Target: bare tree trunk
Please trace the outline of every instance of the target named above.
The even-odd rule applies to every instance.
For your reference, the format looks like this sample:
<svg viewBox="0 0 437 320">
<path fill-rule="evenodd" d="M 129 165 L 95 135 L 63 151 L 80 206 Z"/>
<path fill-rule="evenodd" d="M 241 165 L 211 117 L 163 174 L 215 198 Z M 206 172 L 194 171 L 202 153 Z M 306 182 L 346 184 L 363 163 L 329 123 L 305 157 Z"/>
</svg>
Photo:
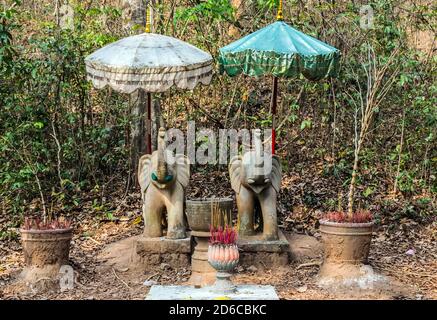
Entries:
<svg viewBox="0 0 437 320">
<path fill-rule="evenodd" d="M 131 141 L 130 146 L 130 165 L 128 186 L 127 190 L 131 190 L 137 187 L 138 182 L 137 175 L 138 161 L 147 148 L 146 129 L 147 94 L 142 90 L 138 90 L 131 94 L 130 99 L 131 120 L 130 137 Z M 133 33 L 138 34 L 142 33 L 146 24 L 146 18 L 145 7 L 142 0 L 124 0 L 123 5 L 123 9 L 124 27 L 129 34 Z"/>
<path fill-rule="evenodd" d="M 139 158 L 148 150 L 147 123 L 148 114 L 147 113 L 148 108 L 147 101 L 147 92 L 142 90 L 138 90 L 131 95 L 131 111 L 132 119 L 130 131 L 131 144 L 130 155 L 130 165 L 128 189 L 132 189 L 137 187 L 138 181 L 137 175 Z M 123 13 L 124 27 L 130 35 L 131 33 L 139 34 L 144 32 L 148 18 L 146 14 L 147 5 L 152 6 L 155 1 L 149 0 L 123 0 Z M 161 116 L 161 110 L 158 102 L 152 103 L 150 110 L 151 110 L 152 128 L 151 140 L 152 150 L 156 150 L 157 146 L 156 144 L 159 127 L 164 125 Z M 153 32 L 153 24 L 150 31 Z"/>
<path fill-rule="evenodd" d="M 353 211 L 353 206 L 356 180 L 357 175 L 358 171 L 359 159 L 359 154 L 360 150 L 358 149 L 362 146 L 359 146 L 355 151 L 353 167 L 351 180 L 349 189 L 348 200 L 348 216 L 352 217 Z M 361 144 L 360 141 L 359 144 Z"/>
<path fill-rule="evenodd" d="M 348 216 L 352 218 L 353 214 L 353 208 L 354 196 L 357 172 L 359 168 L 359 156 L 374 116 L 374 110 L 378 107 L 392 87 L 399 72 L 399 67 L 396 67 L 394 71 L 386 78 L 389 66 L 393 65 L 399 49 L 394 50 L 388 60 L 383 64 L 377 59 L 373 48 L 368 47 L 368 64 L 362 63 L 362 66 L 366 74 L 367 80 L 367 85 L 365 90 L 361 87 L 358 75 L 354 73 L 357 83 L 358 89 L 355 89 L 359 97 L 359 103 L 355 102 L 351 95 L 347 93 L 355 105 L 355 124 L 354 153 L 354 161 L 351 181 L 350 184 L 348 202 Z M 360 129 L 358 134 L 358 110 L 361 110 L 360 125 Z"/>
<path fill-rule="evenodd" d="M 59 27 L 60 23 L 60 7 L 59 0 L 55 0 L 55 22 L 58 27 Z"/>
<path fill-rule="evenodd" d="M 137 176 L 137 171 L 139 158 L 148 150 L 147 125 L 147 93 L 142 90 L 138 90 L 131 94 L 130 98 L 132 122 L 130 130 L 131 134 L 130 169 L 128 189 L 136 188 L 138 183 Z M 147 20 L 146 13 L 147 5 L 152 5 L 154 1 L 132 0 L 124 0 L 123 5 L 123 11 L 124 27 L 130 34 L 134 33 L 139 34 L 144 32 Z M 157 133 L 160 126 L 165 125 L 160 122 L 160 113 L 159 103 L 152 103 L 151 109 L 152 129 L 152 150 L 156 150 Z"/>
<path fill-rule="evenodd" d="M 142 90 L 138 90 L 131 94 L 131 117 L 132 115 L 131 124 L 131 142 L 130 165 L 131 171 L 130 178 L 132 183 L 130 184 L 131 188 L 135 188 L 137 185 L 137 177 L 138 161 L 142 154 L 146 151 L 147 147 L 146 130 L 147 100 L 146 93 Z"/>
<path fill-rule="evenodd" d="M 151 108 L 152 114 L 152 126 L 151 130 L 152 142 L 152 148 L 153 150 L 157 150 L 157 146 L 158 132 L 160 127 L 165 127 L 164 121 L 162 117 L 161 109 L 160 104 L 158 100 L 154 100 L 152 104 L 152 110 Z"/>
<path fill-rule="evenodd" d="M 333 124 L 332 122 L 333 134 L 332 140 L 331 155 L 332 161 L 335 161 L 336 157 L 335 148 L 336 143 L 337 125 L 337 110 L 336 93 L 334 87 L 334 83 L 331 78 L 331 88 L 333 104 L 334 109 L 333 116 Z"/>
<path fill-rule="evenodd" d="M 234 9 L 235 13 L 235 19 L 238 21 L 241 17 L 244 12 L 245 8 L 245 1 L 241 0 L 231 0 L 231 4 Z M 231 38 L 232 37 L 238 38 L 240 35 L 240 33 L 238 29 L 233 25 L 231 25 L 229 29 L 228 34 Z"/>
<path fill-rule="evenodd" d="M 359 133 L 358 130 L 358 105 L 355 105 L 354 124 L 354 133 L 355 131 L 354 140 L 354 160 L 351 179 L 349 190 L 348 199 L 348 208 L 347 212 L 349 217 L 352 218 L 353 214 L 353 210 L 354 198 L 356 179 L 358 171 L 359 160 L 359 156 L 362 143 L 363 131 L 363 124 L 365 121 L 365 116 L 368 114 L 363 114 L 363 112 L 367 111 L 367 107 L 365 110 L 363 104 L 361 104 L 361 128 Z"/>
<path fill-rule="evenodd" d="M 143 32 L 146 25 L 146 10 L 145 1 L 141 0 L 124 0 L 122 8 L 123 10 L 122 17 L 124 25 L 124 29 L 130 34 L 134 33 L 139 34 Z"/>
</svg>

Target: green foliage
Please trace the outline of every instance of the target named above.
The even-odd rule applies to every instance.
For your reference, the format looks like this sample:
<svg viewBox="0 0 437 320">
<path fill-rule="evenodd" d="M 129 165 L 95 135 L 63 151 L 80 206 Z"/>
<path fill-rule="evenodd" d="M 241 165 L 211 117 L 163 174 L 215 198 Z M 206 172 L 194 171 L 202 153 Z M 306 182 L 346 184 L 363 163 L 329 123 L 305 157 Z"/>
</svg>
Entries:
<svg viewBox="0 0 437 320">
<path fill-rule="evenodd" d="M 274 8 L 278 7 L 279 3 L 279 0 L 257 0 L 257 5 L 262 8 L 269 8 L 267 9 L 272 10 Z"/>
<path fill-rule="evenodd" d="M 76 193 L 91 187 L 102 179 L 125 155 L 124 126 L 119 124 L 117 120 L 123 123 L 124 114 L 120 105 L 123 100 L 111 95 L 101 93 L 91 94 L 91 86 L 86 80 L 85 70 L 83 61 L 86 55 L 101 46 L 117 39 L 115 35 L 102 31 L 102 25 L 95 20 L 99 15 L 113 13 L 115 17 L 119 16 L 117 11 L 105 10 L 87 11 L 79 4 L 75 9 L 75 30 L 62 30 L 51 23 L 43 23 L 40 31 L 28 37 L 26 47 L 15 44 L 22 40 L 18 26 L 19 22 L 26 14 L 17 10 L 8 10 L 1 13 L 3 34 L 15 35 L 2 39 L 3 47 L 1 62 L 2 79 L 7 85 L 0 88 L 0 99 L 3 103 L 0 115 L 0 196 L 3 206 L 16 213 L 21 213 L 29 208 L 25 203 L 42 194 L 46 197 L 46 202 L 52 207 L 58 204 L 64 209 L 78 204 Z M 113 105 L 102 113 L 94 114 L 92 104 L 109 102 Z M 87 23 L 90 18 L 93 22 Z"/>
<path fill-rule="evenodd" d="M 18 28 L 18 26 L 14 20 L 14 16 L 16 13 L 15 6 L 20 4 L 20 1 L 15 0 L 17 1 L 13 1 L 11 6 L 7 8 L 3 7 L 2 11 L 0 11 L 0 68 L 1 74 L 5 77 L 9 75 L 11 71 L 13 60 L 16 53 L 13 44 L 12 46 L 13 38 L 12 31 Z"/>
<path fill-rule="evenodd" d="M 213 20 L 219 20 L 234 21 L 234 10 L 231 5 L 229 0 L 206 0 L 208 1 L 203 1 L 193 7 L 189 7 L 180 9 L 176 12 L 175 19 L 176 24 L 178 20 L 187 21 L 209 18 Z"/>
<path fill-rule="evenodd" d="M 402 47 L 395 66 L 400 71 L 396 84 L 376 112 L 361 160 L 361 170 L 357 183 L 359 200 L 368 204 L 391 191 L 396 180 L 405 203 L 402 210 L 394 210 L 399 217 L 421 217 L 431 213 L 437 190 L 437 156 L 436 152 L 437 114 L 436 57 L 422 53 L 408 43 L 409 29 L 435 30 L 436 11 L 430 6 L 400 7 L 397 1 L 373 0 L 368 3 L 374 8 L 374 27 L 368 30 L 360 29 L 360 2 L 323 1 L 308 3 L 304 1 L 284 1 L 284 19 L 304 32 L 315 36 L 339 48 L 343 54 L 341 74 L 338 79 L 310 82 L 304 79 L 280 79 L 277 123 L 282 125 L 277 138 L 285 174 L 310 172 L 314 179 L 330 181 L 326 197 L 333 200 L 322 201 L 317 193 L 308 191 L 302 194 L 302 202 L 308 205 L 335 209 L 339 189 L 345 194 L 350 177 L 353 157 L 353 105 L 347 93 L 358 85 L 354 78 L 365 79 L 360 62 L 367 45 L 372 45 L 382 63 L 396 47 Z M 9 227 L 17 227 L 22 212 L 41 211 L 41 192 L 51 210 L 75 210 L 83 204 L 85 195 L 97 198 L 92 206 L 96 213 L 112 218 L 112 212 L 101 199 L 102 187 L 122 180 L 128 169 L 128 144 L 130 116 L 126 107 L 128 99 L 109 90 L 93 90 L 86 77 L 83 59 L 91 52 L 125 35 L 120 27 L 121 8 L 100 6 L 102 2 L 69 1 L 74 5 L 74 30 L 62 30 L 53 22 L 53 2 L 37 1 L 38 13 L 27 2 L 7 1 L 8 5 L 0 10 L 0 210 L 11 214 Z M 175 1 L 175 7 L 163 1 L 157 9 L 155 31 L 177 37 L 201 48 L 216 56 L 219 48 L 274 21 L 278 0 L 244 1 L 244 12 L 239 16 L 229 0 Z M 271 78 L 232 77 L 216 75 L 209 87 L 196 88 L 193 92 L 168 93 L 172 98 L 162 95 L 167 127 L 178 126 L 189 118 L 201 123 L 195 126 L 211 126 L 204 114 L 190 105 L 188 97 L 193 98 L 214 118 L 235 128 L 269 127 L 273 123 L 269 113 Z M 0 237 L 13 237 L 9 230 L 0 231 Z M 401 149 L 401 131 L 404 123 L 404 139 Z M 232 26 L 238 34 L 227 33 Z M 365 89 L 367 84 L 361 80 L 360 85 Z M 199 167 L 207 175 L 208 168 Z"/>
</svg>

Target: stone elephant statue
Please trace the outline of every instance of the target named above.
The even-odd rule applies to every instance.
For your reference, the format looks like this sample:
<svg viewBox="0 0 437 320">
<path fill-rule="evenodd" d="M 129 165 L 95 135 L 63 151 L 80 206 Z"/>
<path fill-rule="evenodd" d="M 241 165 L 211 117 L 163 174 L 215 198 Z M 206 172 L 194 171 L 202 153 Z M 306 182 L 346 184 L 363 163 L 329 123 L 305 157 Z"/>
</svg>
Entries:
<svg viewBox="0 0 437 320">
<path fill-rule="evenodd" d="M 276 207 L 277 197 L 281 183 L 281 166 L 279 158 L 275 155 L 272 156 L 261 152 L 261 142 L 259 138 L 260 132 L 255 143 L 255 150 L 248 151 L 243 156 L 239 155 L 232 158 L 229 165 L 229 171 L 232 189 L 236 192 L 236 198 L 238 210 L 238 216 L 239 232 L 240 236 L 255 235 L 255 223 L 254 225 L 256 206 L 261 210 L 262 228 L 262 238 L 265 240 L 278 240 L 278 235 L 277 214 Z"/>
<path fill-rule="evenodd" d="M 188 158 L 184 155 L 180 154 L 173 156 L 172 152 L 165 149 L 165 129 L 160 127 L 158 135 L 158 149 L 151 154 L 147 154 L 141 157 L 139 161 L 138 176 L 143 203 L 142 209 L 145 227 L 144 234 L 147 237 L 161 237 L 163 234 L 163 228 L 162 223 L 164 208 L 167 212 L 167 232 L 166 237 L 170 239 L 181 239 L 186 238 L 186 222 L 184 214 L 185 194 L 185 189 L 188 185 L 190 174 L 190 166 Z"/>
</svg>

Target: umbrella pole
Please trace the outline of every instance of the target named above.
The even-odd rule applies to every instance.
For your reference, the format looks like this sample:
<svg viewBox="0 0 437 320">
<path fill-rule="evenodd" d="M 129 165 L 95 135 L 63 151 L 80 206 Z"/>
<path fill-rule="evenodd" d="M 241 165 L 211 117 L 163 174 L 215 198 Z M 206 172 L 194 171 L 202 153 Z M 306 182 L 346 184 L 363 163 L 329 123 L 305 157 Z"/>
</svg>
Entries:
<svg viewBox="0 0 437 320">
<path fill-rule="evenodd" d="M 273 78 L 273 88 L 271 104 L 272 120 L 272 154 L 275 154 L 276 132 L 275 131 L 275 118 L 277 109 L 277 105 L 278 85 L 278 79 L 275 75 Z"/>
<path fill-rule="evenodd" d="M 148 154 L 152 154 L 152 150 L 151 131 L 151 107 L 152 101 L 151 94 L 149 91 L 147 94 L 147 150 Z"/>
</svg>

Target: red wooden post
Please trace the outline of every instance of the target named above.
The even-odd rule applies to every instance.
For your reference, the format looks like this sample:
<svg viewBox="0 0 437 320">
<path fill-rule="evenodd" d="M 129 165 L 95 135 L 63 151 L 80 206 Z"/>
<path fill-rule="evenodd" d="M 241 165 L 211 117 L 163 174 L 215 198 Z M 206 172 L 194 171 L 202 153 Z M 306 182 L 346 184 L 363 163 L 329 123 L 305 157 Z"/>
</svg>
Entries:
<svg viewBox="0 0 437 320">
<path fill-rule="evenodd" d="M 277 108 L 277 104 L 278 84 L 278 79 L 275 75 L 273 78 L 273 88 L 271 104 L 272 120 L 272 154 L 275 154 L 275 150 L 276 136 L 275 127 L 276 123 L 275 119 Z"/>
<path fill-rule="evenodd" d="M 148 154 L 152 154 L 152 150 L 151 131 L 151 125 L 152 127 L 151 118 L 151 107 L 152 101 L 151 94 L 149 91 L 147 94 L 147 150 Z"/>
</svg>

